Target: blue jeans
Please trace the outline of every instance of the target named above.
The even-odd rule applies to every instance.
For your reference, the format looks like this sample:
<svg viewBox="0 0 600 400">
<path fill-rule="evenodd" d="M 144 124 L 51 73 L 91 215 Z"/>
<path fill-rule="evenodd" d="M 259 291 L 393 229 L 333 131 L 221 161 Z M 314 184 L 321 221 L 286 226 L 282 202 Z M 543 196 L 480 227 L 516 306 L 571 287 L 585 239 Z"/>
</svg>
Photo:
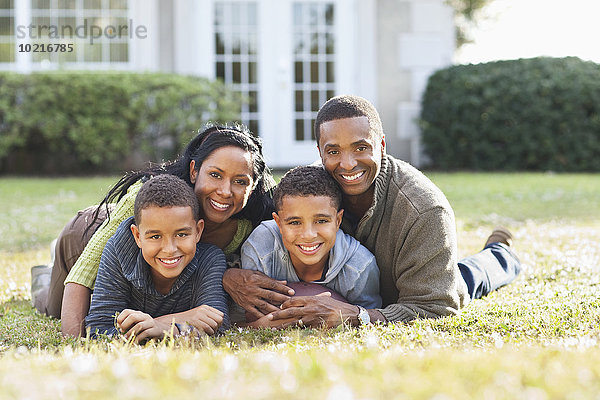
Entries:
<svg viewBox="0 0 600 400">
<path fill-rule="evenodd" d="M 461 274 L 467 285 L 469 294 L 472 299 L 480 298 L 501 287 L 513 281 L 520 272 L 521 268 L 520 261 L 510 248 L 502 243 L 491 243 L 478 253 L 460 260 L 458 264 Z"/>
</svg>

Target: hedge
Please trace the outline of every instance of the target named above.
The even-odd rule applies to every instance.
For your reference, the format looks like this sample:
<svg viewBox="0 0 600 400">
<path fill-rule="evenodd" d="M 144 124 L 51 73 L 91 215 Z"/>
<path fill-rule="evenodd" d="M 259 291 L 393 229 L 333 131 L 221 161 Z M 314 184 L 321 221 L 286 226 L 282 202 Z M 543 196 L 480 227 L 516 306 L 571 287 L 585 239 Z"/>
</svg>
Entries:
<svg viewBox="0 0 600 400">
<path fill-rule="evenodd" d="M 184 144 L 208 121 L 230 121 L 238 118 L 241 99 L 219 82 L 196 77 L 151 73 L 61 72 L 57 73 L 37 73 L 26 75 L 11 73 L 0 73 L 0 173 L 34 174 L 38 175 L 53 174 L 104 173 L 120 171 L 138 165 L 140 160 L 157 162 L 175 157 Z"/>
<path fill-rule="evenodd" d="M 497 170 L 600 171 L 600 65 L 573 57 L 563 58 L 538 58 L 455 66 L 438 71 L 430 77 L 423 99 L 420 123 L 425 153 L 431 161 L 431 167 L 439 169 Z"/>
</svg>

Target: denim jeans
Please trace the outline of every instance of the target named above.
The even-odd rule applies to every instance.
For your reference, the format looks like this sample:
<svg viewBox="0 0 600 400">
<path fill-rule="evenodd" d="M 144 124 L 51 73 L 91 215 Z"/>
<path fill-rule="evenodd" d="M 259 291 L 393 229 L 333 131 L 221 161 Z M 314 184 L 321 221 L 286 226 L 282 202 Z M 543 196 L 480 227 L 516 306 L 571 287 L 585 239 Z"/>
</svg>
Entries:
<svg viewBox="0 0 600 400">
<path fill-rule="evenodd" d="M 518 258 L 509 247 L 502 243 L 491 243 L 478 253 L 467 257 L 459 261 L 458 265 L 463 278 L 466 282 L 471 299 L 475 299 L 480 298 L 501 287 L 506 285 L 514 280 L 521 270 L 520 260 Z"/>
</svg>

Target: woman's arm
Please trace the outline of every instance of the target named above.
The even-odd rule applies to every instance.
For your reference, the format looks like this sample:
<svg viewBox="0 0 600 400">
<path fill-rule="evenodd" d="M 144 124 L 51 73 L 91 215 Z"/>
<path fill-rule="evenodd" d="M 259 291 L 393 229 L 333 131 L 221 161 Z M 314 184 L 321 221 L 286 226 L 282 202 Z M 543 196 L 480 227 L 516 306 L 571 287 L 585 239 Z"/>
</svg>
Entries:
<svg viewBox="0 0 600 400">
<path fill-rule="evenodd" d="M 73 266 L 69 274 L 65 280 L 65 284 L 70 283 L 76 283 L 92 290 L 94 285 L 103 250 L 111 236 L 115 233 L 118 226 L 126 219 L 133 216 L 135 198 L 142 185 L 141 180 L 130 186 L 125 196 L 119 200 L 114 209 L 110 214 L 110 219 L 105 220 L 92 237 L 77 261 Z"/>
<path fill-rule="evenodd" d="M 66 283 L 64 291 L 61 314 L 61 332 L 63 336 L 85 336 L 85 329 L 84 320 L 88 313 L 90 305 L 91 290 L 87 287 L 76 283 Z"/>
</svg>

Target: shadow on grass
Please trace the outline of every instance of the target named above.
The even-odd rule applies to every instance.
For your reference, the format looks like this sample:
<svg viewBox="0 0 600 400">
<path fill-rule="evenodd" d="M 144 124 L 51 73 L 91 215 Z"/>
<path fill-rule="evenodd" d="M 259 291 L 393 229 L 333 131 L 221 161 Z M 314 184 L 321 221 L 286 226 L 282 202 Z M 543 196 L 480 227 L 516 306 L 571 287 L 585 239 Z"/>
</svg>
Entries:
<svg viewBox="0 0 600 400">
<path fill-rule="evenodd" d="M 62 336 L 60 333 L 60 320 L 40 314 L 32 307 L 30 300 L 26 300 L 14 298 L 1 304 L 0 305 L 0 352 L 13 348 L 24 346 L 28 348 L 36 348 L 45 349 L 63 344 Z"/>
</svg>

